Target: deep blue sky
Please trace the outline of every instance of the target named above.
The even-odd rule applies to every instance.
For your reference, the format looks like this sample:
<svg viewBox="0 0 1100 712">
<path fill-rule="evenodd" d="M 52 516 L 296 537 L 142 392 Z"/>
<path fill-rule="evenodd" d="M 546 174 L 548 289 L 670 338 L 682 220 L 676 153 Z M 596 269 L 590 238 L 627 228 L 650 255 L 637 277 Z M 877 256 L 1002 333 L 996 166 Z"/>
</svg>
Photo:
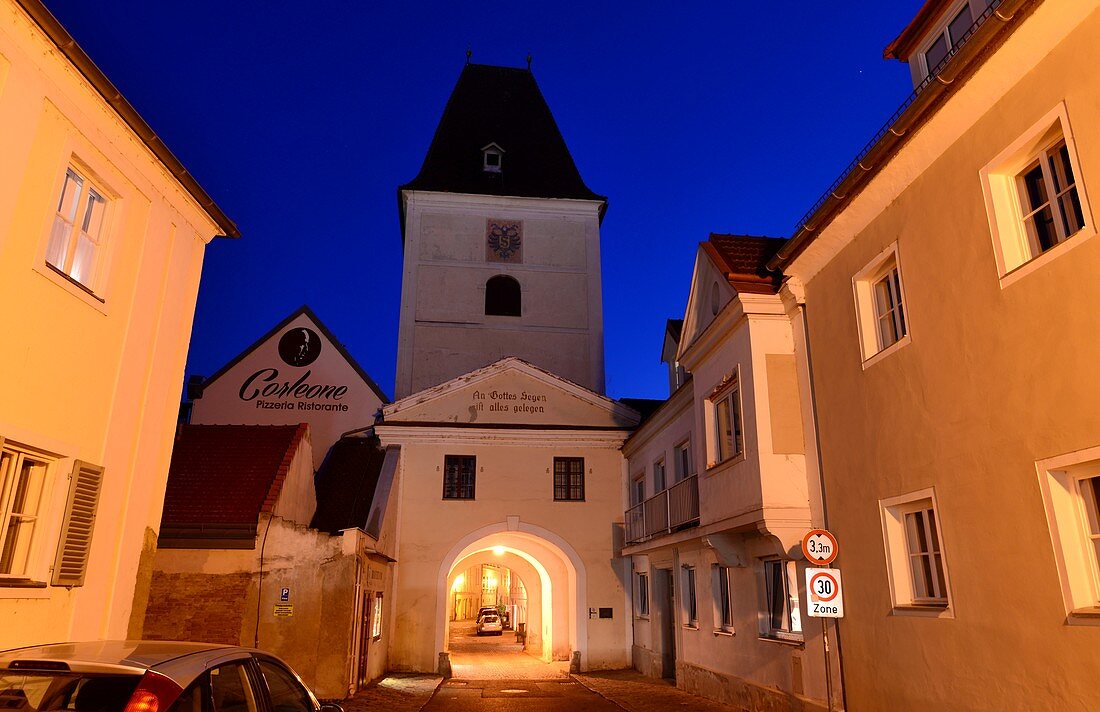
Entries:
<svg viewBox="0 0 1100 712">
<path fill-rule="evenodd" d="M 48 6 L 241 229 L 242 240 L 216 240 L 207 250 L 187 372 L 209 375 L 298 306 L 307 302 L 388 394 L 393 393 L 401 258 L 395 188 L 416 174 L 469 47 L 475 62 L 520 66 L 533 54 L 533 70 L 586 183 L 611 201 L 602 231 L 608 393 L 613 396 L 660 397 L 667 395 L 666 373 L 658 360 L 665 319 L 683 315 L 697 243 L 713 231 L 789 236 L 793 225 L 911 90 L 906 65 L 881 59 L 882 49 L 914 15 L 921 1 L 790 2 L 632 3 L 428 3 L 229 1 L 47 0 Z"/>
</svg>

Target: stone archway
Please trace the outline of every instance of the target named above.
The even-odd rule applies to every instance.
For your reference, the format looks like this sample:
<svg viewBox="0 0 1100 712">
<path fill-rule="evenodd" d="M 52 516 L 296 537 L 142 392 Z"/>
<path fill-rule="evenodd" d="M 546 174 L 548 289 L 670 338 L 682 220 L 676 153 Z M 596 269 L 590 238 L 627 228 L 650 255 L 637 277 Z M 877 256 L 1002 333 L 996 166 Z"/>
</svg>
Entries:
<svg viewBox="0 0 1100 712">
<path fill-rule="evenodd" d="M 582 667 L 587 650 L 587 618 L 582 614 L 586 609 L 586 573 L 579 555 L 562 537 L 541 527 L 520 522 L 517 517 L 509 517 L 506 521 L 480 528 L 461 538 L 441 560 L 437 584 L 436 645 L 437 655 L 448 650 L 448 617 L 449 593 L 457 572 L 470 565 L 496 558 L 518 571 L 527 588 L 529 616 L 537 598 L 538 620 L 528 620 L 527 652 L 544 663 L 556 663 L 546 673 L 555 676 L 564 672 L 566 664 L 579 654 Z"/>
</svg>

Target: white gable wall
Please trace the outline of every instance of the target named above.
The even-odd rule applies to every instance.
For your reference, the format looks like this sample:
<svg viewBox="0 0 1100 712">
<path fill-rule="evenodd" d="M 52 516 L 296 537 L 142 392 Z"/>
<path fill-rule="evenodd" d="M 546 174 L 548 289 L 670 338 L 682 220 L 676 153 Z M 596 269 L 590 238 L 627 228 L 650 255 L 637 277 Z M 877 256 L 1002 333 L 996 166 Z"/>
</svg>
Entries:
<svg viewBox="0 0 1100 712">
<path fill-rule="evenodd" d="M 302 313 L 251 351 L 238 362 L 204 387 L 202 397 L 194 401 L 191 422 L 197 424 L 241 424 L 278 425 L 308 423 L 312 432 L 313 468 L 317 469 L 331 445 L 345 432 L 371 425 L 383 401 L 307 314 Z M 311 330 L 321 345 L 314 361 L 302 366 L 292 365 L 280 356 L 279 344 L 284 335 L 304 328 Z"/>
</svg>

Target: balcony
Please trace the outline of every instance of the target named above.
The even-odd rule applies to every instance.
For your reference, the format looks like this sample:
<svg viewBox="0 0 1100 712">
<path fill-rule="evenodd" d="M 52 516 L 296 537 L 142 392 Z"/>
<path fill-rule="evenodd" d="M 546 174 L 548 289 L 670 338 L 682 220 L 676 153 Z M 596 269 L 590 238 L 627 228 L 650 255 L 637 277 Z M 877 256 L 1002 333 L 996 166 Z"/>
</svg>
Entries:
<svg viewBox="0 0 1100 712">
<path fill-rule="evenodd" d="M 628 545 L 637 544 L 688 526 L 696 526 L 699 521 L 698 475 L 692 475 L 627 510 L 625 518 L 626 522 L 626 537 Z"/>
</svg>

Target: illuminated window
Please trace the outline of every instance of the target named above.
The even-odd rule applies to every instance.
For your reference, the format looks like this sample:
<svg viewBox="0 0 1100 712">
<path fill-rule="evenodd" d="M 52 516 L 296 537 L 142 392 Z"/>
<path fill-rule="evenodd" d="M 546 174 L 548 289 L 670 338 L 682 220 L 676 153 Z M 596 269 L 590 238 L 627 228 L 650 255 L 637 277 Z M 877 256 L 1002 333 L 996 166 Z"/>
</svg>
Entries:
<svg viewBox="0 0 1100 712">
<path fill-rule="evenodd" d="M 380 592 L 375 594 L 373 601 L 371 626 L 372 630 L 371 635 L 374 640 L 378 640 L 382 635 L 383 596 Z"/>
<path fill-rule="evenodd" d="M 46 260 L 48 264 L 89 290 L 94 290 L 102 244 L 104 220 L 107 204 L 104 191 L 96 186 L 84 175 L 72 166 L 66 172 L 58 200 L 46 253 Z"/>
</svg>

